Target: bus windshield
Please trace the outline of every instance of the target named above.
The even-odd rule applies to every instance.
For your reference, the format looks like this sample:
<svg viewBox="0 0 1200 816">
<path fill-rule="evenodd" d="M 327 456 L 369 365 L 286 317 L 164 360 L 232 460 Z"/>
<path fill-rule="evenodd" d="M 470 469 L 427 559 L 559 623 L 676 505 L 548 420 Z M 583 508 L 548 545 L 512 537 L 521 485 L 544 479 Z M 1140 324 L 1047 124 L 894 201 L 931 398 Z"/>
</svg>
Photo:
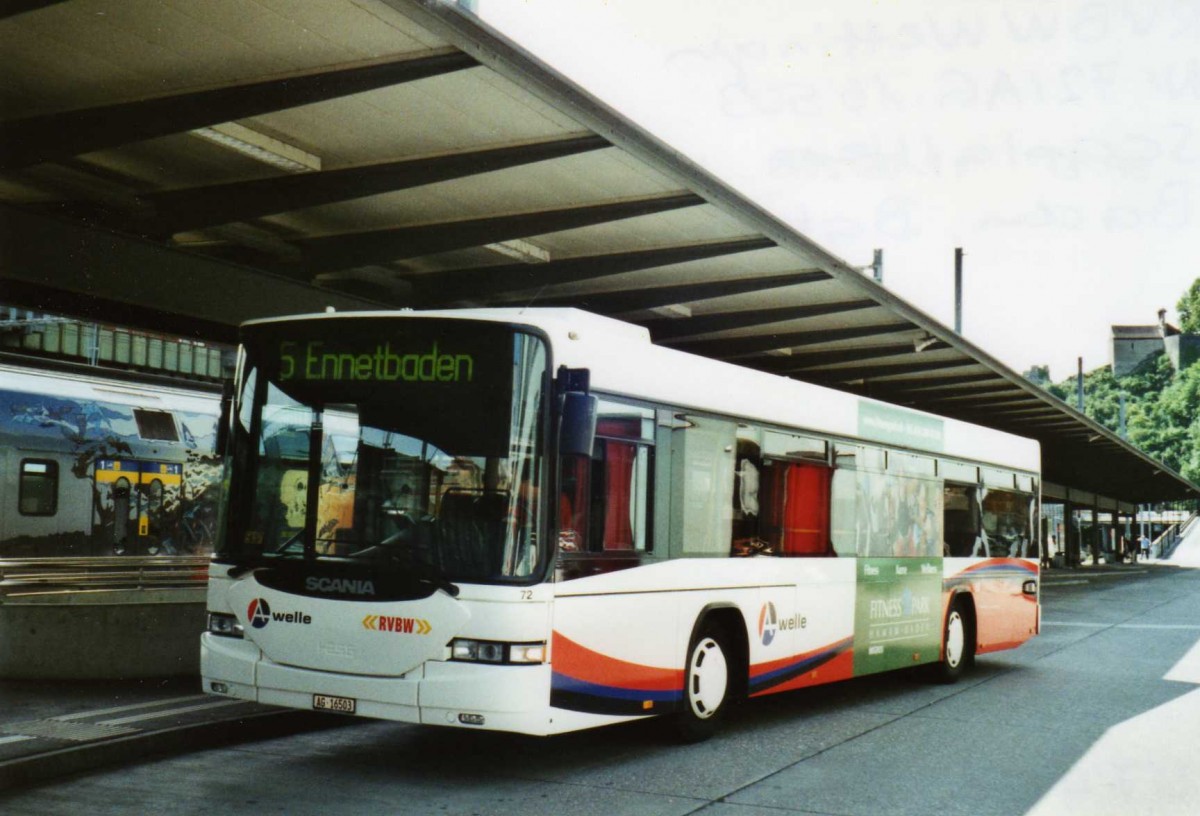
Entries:
<svg viewBox="0 0 1200 816">
<path fill-rule="evenodd" d="M 452 582 L 525 582 L 535 578 L 546 563 L 540 490 L 546 478 L 544 448 L 548 354 L 541 339 L 501 324 L 427 318 L 314 318 L 261 324 L 245 329 L 231 440 L 230 501 L 226 534 L 217 559 L 247 565 L 278 565 L 303 561 L 310 571 L 368 568 L 372 575 L 416 576 L 443 586 Z"/>
</svg>

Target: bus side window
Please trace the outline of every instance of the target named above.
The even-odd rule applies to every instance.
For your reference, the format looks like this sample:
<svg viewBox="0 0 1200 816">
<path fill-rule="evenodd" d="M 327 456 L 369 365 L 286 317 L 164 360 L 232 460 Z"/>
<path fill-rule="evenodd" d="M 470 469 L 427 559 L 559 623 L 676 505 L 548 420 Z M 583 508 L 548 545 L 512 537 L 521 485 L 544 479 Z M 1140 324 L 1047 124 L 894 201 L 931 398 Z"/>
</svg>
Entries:
<svg viewBox="0 0 1200 816">
<path fill-rule="evenodd" d="M 978 488 L 973 485 L 960 485 L 947 483 L 944 488 L 944 502 L 943 521 L 944 527 L 945 555 L 953 557 L 970 557 L 981 539 L 981 530 L 979 508 L 976 494 Z"/>
<path fill-rule="evenodd" d="M 760 496 L 761 518 L 759 530 L 765 553 L 787 556 L 826 556 L 835 554 L 830 545 L 830 492 L 832 469 L 825 465 L 803 462 L 765 460 L 760 478 Z"/>
<path fill-rule="evenodd" d="M 1030 496 L 1012 491 L 983 488 L 981 505 L 986 551 L 979 554 L 995 557 L 1027 557 L 1030 549 Z"/>
<path fill-rule="evenodd" d="M 733 422 L 689 416 L 677 415 L 670 432 L 670 516 L 669 520 L 670 552 L 671 557 L 702 556 L 730 556 L 733 530 L 733 506 L 736 451 L 736 426 Z"/>
<path fill-rule="evenodd" d="M 769 554 L 773 551 L 770 543 L 763 535 L 762 525 L 764 464 L 761 455 L 760 446 L 754 437 L 755 429 L 739 428 L 738 433 L 734 488 L 732 526 L 732 554 L 739 556 Z"/>
<path fill-rule="evenodd" d="M 653 447 L 644 440 L 646 419 L 640 409 L 602 402 L 604 408 L 621 412 L 600 416 L 597 425 L 597 436 L 591 457 L 566 456 L 560 462 L 559 529 L 559 548 L 562 553 L 623 553 L 643 552 L 652 549 L 650 522 L 651 485 L 653 465 Z"/>
<path fill-rule="evenodd" d="M 644 445 L 612 439 L 598 439 L 592 460 L 590 521 L 588 538 L 592 549 L 604 552 L 642 550 L 647 549 L 648 533 L 648 520 L 649 448 Z"/>
<path fill-rule="evenodd" d="M 830 493 L 831 469 L 824 465 L 796 462 L 779 462 L 775 473 L 783 475 L 783 483 L 775 493 L 781 500 L 781 518 L 780 553 L 786 556 L 824 556 L 833 554 L 830 545 Z"/>
<path fill-rule="evenodd" d="M 573 455 L 562 458 L 560 466 L 560 498 L 558 510 L 559 550 L 564 553 L 583 552 L 589 550 L 588 529 L 588 509 L 590 505 L 590 478 L 591 468 L 590 457 Z"/>
</svg>

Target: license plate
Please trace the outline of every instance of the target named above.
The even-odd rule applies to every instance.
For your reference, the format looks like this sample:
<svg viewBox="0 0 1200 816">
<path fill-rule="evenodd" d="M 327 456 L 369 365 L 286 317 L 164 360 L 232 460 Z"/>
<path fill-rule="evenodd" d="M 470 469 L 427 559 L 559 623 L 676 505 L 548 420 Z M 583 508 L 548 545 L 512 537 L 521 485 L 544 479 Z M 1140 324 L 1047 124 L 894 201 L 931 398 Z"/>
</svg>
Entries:
<svg viewBox="0 0 1200 816">
<path fill-rule="evenodd" d="M 356 710 L 356 700 L 351 698 L 314 694 L 312 700 L 312 705 L 314 709 L 349 714 L 354 714 Z"/>
</svg>

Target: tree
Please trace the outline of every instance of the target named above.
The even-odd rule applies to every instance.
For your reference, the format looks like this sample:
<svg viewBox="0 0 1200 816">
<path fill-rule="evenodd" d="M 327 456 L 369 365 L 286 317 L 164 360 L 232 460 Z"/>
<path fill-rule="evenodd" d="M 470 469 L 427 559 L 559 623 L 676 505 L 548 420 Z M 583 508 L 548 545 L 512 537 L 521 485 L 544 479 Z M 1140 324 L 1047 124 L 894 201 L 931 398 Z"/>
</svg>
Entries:
<svg viewBox="0 0 1200 816">
<path fill-rule="evenodd" d="M 1180 330 L 1185 333 L 1192 334 L 1200 334 L 1200 278 L 1197 278 L 1180 300 L 1177 305 L 1180 323 Z"/>
<path fill-rule="evenodd" d="M 1200 483 L 1200 360 L 1176 372 L 1169 358 L 1164 352 L 1146 360 L 1132 373 L 1116 380 L 1107 366 L 1084 375 L 1085 414 L 1114 432 L 1118 431 L 1120 392 L 1126 395 L 1128 439 L 1132 444 L 1193 482 Z M 1178 305 L 1182 332 L 1200 334 L 1200 277 L 1183 295 Z M 1076 379 L 1071 377 L 1059 383 L 1046 385 L 1048 391 L 1075 408 L 1076 402 Z"/>
</svg>

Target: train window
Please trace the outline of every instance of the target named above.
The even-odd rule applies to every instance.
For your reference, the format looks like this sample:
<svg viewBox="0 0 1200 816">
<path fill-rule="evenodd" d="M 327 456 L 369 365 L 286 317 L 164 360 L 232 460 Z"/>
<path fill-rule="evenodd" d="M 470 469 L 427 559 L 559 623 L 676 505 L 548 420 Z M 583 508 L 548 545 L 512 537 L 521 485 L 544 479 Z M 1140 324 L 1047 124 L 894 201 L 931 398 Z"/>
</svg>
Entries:
<svg viewBox="0 0 1200 816">
<path fill-rule="evenodd" d="M 173 415 L 169 412 L 134 408 L 133 411 L 141 438 L 148 440 L 179 441 L 178 433 Z"/>
<path fill-rule="evenodd" d="M 31 516 L 51 516 L 57 513 L 58 483 L 58 463 L 51 460 L 33 459 L 23 459 L 20 464 L 18 500 L 20 514 Z"/>
</svg>

